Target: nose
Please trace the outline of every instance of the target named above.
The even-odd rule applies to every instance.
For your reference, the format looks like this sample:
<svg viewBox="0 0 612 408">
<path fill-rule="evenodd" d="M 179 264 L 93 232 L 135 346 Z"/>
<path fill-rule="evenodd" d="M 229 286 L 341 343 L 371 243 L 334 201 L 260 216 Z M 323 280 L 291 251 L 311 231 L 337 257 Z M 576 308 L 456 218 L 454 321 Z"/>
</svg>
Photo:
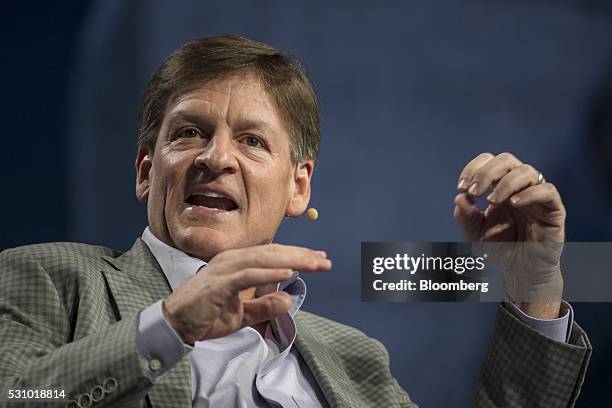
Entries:
<svg viewBox="0 0 612 408">
<path fill-rule="evenodd" d="M 211 138 L 201 153 L 197 155 L 194 161 L 195 167 L 202 170 L 207 170 L 217 175 L 224 173 L 234 173 L 237 169 L 237 164 L 235 156 L 233 141 L 231 135 L 220 132 L 216 132 Z"/>
</svg>

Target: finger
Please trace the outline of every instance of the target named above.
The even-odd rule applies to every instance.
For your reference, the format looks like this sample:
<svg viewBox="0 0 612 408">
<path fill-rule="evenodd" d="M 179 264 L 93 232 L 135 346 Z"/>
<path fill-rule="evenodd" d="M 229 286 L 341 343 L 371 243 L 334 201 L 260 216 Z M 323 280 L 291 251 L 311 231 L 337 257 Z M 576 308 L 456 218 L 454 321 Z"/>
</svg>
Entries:
<svg viewBox="0 0 612 408">
<path fill-rule="evenodd" d="M 256 254 L 270 252 L 274 253 L 277 252 L 285 252 L 302 254 L 325 258 L 327 257 L 326 251 L 316 250 L 304 247 L 272 243 L 268 244 L 227 250 L 214 257 L 218 259 L 223 258 L 235 258 L 249 254 Z"/>
<path fill-rule="evenodd" d="M 285 292 L 275 292 L 243 303 L 243 312 L 244 310 L 242 327 L 248 326 L 267 321 L 284 314 L 288 312 L 292 305 L 291 297 Z"/>
<path fill-rule="evenodd" d="M 523 163 L 510 153 L 502 153 L 489 161 L 474 171 L 467 193 L 474 197 L 480 197 L 490 188 L 509 172 L 523 164 Z"/>
<path fill-rule="evenodd" d="M 454 216 L 467 239 L 471 241 L 477 240 L 480 234 L 484 221 L 484 216 L 479 209 L 466 193 L 460 193 L 455 198 Z"/>
<path fill-rule="evenodd" d="M 529 187 L 514 195 L 509 199 L 512 205 L 517 208 L 523 208 L 535 204 L 540 204 L 550 210 L 554 210 L 565 211 L 560 195 L 555 186 L 551 183 L 543 183 L 545 184 L 540 184 Z"/>
<path fill-rule="evenodd" d="M 224 255 L 227 260 L 224 267 L 225 273 L 230 273 L 238 270 L 250 268 L 288 268 L 305 272 L 318 271 L 326 271 L 331 269 L 332 264 L 323 251 L 316 251 L 308 248 L 293 246 L 274 244 L 244 248 L 228 251 Z"/>
<path fill-rule="evenodd" d="M 220 285 L 228 289 L 231 294 L 235 294 L 243 290 L 253 287 L 261 286 L 274 283 L 279 283 L 289 279 L 293 276 L 294 271 L 290 269 L 284 269 L 248 268 L 226 276 L 220 281 Z"/>
<path fill-rule="evenodd" d="M 457 187 L 458 191 L 465 192 L 469 188 L 474 172 L 479 168 L 490 160 L 496 156 L 490 153 L 481 153 L 476 157 L 469 162 L 463 169 L 460 174 Z"/>
<path fill-rule="evenodd" d="M 504 202 L 514 195 L 528 187 L 538 184 L 539 172 L 529 164 L 523 164 L 509 172 L 498 181 L 494 189 L 487 199 L 491 204 L 496 205 L 500 204 Z"/>
</svg>

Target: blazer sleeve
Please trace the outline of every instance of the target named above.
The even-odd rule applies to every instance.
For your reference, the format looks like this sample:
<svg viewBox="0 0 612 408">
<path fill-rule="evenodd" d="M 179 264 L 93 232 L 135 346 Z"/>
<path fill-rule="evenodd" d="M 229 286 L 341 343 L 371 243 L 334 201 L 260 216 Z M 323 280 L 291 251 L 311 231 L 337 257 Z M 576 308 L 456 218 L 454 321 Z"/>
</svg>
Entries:
<svg viewBox="0 0 612 408">
<path fill-rule="evenodd" d="M 94 335 L 89 335 L 71 342 L 73 326 L 70 322 L 78 310 L 78 297 L 72 304 L 67 306 L 50 276 L 35 258 L 18 250 L 11 250 L 0 253 L 0 393 L 0 406 L 41 406 L 41 401 L 7 400 L 8 389 L 59 389 L 65 391 L 66 401 L 45 402 L 45 406 L 90 406 L 95 402 L 95 407 L 126 407 L 141 406 L 145 395 L 154 382 L 147 375 L 137 349 L 137 334 L 138 314 L 109 325 Z"/>
<path fill-rule="evenodd" d="M 480 408 L 519 407 L 573 407 L 581 388 L 592 349 L 586 334 L 577 324 L 573 323 L 568 343 L 557 342 L 540 333 L 519 320 L 501 305 L 497 315 L 492 337 L 482 369 L 476 395 L 476 406 Z"/>
</svg>

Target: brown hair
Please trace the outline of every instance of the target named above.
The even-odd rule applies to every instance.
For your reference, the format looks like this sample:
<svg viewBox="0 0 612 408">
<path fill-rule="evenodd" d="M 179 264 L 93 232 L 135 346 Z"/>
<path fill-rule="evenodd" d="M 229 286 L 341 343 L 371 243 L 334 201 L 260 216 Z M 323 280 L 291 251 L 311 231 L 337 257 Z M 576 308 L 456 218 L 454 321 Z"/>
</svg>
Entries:
<svg viewBox="0 0 612 408">
<path fill-rule="evenodd" d="M 317 101 L 312 85 L 301 63 L 295 58 L 281 52 L 266 44 L 245 38 L 228 35 L 221 35 L 189 41 L 170 54 L 158 68 L 151 79 L 145 93 L 139 117 L 139 127 L 138 144 L 154 149 L 155 144 L 168 102 L 171 98 L 192 90 L 212 80 L 222 78 L 244 71 L 251 71 L 259 76 L 268 94 L 285 124 L 289 133 L 291 150 L 291 159 L 294 164 L 307 159 L 316 159 L 320 144 L 320 122 Z"/>
</svg>

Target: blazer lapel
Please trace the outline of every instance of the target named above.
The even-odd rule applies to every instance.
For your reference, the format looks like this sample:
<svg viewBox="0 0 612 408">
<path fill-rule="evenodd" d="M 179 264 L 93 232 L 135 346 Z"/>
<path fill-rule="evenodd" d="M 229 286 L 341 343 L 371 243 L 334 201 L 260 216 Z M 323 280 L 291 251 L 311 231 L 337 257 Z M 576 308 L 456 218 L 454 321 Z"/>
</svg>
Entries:
<svg viewBox="0 0 612 408">
<path fill-rule="evenodd" d="M 111 295 L 117 307 L 118 319 L 134 314 L 165 297 L 171 293 L 171 288 L 161 268 L 145 243 L 139 237 L 130 250 L 116 258 L 105 256 L 101 257 L 110 265 L 102 271 L 110 289 Z M 148 394 L 153 407 L 178 406 L 191 406 L 191 369 L 188 358 L 186 356 L 169 371 L 157 379 L 154 386 Z"/>
<path fill-rule="evenodd" d="M 301 313 L 297 313 L 295 317 L 297 328 L 297 336 L 294 344 L 316 379 L 322 391 L 331 407 L 366 407 L 365 403 L 357 396 L 359 395 L 352 381 L 347 375 L 337 354 L 317 335 L 316 328 L 312 327 Z"/>
</svg>

